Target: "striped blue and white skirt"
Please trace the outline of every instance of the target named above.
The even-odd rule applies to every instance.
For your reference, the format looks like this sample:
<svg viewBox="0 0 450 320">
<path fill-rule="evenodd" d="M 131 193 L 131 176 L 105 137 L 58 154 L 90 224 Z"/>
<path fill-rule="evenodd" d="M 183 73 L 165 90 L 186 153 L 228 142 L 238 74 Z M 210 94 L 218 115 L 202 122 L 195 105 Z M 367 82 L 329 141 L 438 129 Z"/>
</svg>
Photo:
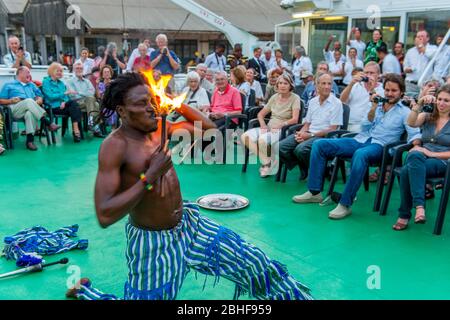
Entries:
<svg viewBox="0 0 450 320">
<path fill-rule="evenodd" d="M 149 231 L 138 228 L 129 223 L 125 226 L 128 244 L 126 254 L 129 273 L 128 280 L 125 284 L 124 296 L 125 300 L 175 300 L 186 276 L 192 270 L 215 278 L 215 285 L 221 277 L 228 279 L 236 284 L 235 299 L 244 294 L 256 299 L 297 300 L 312 299 L 309 289 L 291 276 L 283 265 L 276 261 L 270 260 L 261 250 L 245 241 L 234 232 L 199 214 L 199 207 L 195 204 L 185 202 L 182 220 L 175 229 L 164 231 Z M 109 299 L 115 298 L 110 295 L 105 295 L 90 285 L 81 287 L 78 293 L 78 298 L 90 300 Z"/>
</svg>

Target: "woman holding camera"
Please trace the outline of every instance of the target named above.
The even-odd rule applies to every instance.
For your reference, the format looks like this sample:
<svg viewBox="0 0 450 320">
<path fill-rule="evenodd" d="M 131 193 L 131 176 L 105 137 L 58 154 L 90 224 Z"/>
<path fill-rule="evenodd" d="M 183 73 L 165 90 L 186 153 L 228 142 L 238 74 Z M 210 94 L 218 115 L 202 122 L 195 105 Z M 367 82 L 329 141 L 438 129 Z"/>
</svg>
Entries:
<svg viewBox="0 0 450 320">
<path fill-rule="evenodd" d="M 446 162 L 450 157 L 450 85 L 444 85 L 437 92 L 436 96 L 427 95 L 421 98 L 418 103 L 412 102 L 412 110 L 408 119 L 408 125 L 416 128 L 421 127 L 422 131 L 422 140 L 423 146 L 416 146 L 411 150 L 401 171 L 400 178 L 401 204 L 399 210 L 399 218 L 393 229 L 397 231 L 406 230 L 411 216 L 411 209 L 416 208 L 414 223 L 423 225 L 426 221 L 425 208 L 425 189 L 426 179 L 429 178 L 442 176 L 446 170 Z"/>
<path fill-rule="evenodd" d="M 100 69 L 107 65 L 111 66 L 111 67 L 113 71 L 112 79 L 116 79 L 118 75 L 122 73 L 123 69 L 124 71 L 126 67 L 123 57 L 122 57 L 118 55 L 118 51 L 117 44 L 113 42 L 112 42 L 110 43 L 109 43 L 106 50 L 102 61 L 100 64 Z"/>
</svg>

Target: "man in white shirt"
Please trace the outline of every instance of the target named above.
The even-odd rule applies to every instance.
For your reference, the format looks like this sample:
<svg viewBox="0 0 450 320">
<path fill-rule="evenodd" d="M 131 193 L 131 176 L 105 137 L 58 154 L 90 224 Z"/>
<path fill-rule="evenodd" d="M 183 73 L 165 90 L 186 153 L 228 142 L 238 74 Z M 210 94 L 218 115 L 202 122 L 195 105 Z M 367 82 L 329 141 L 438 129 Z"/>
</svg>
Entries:
<svg viewBox="0 0 450 320">
<path fill-rule="evenodd" d="M 306 52 L 303 46 L 298 46 L 296 47 L 295 48 L 295 59 L 292 66 L 292 71 L 294 75 L 295 85 L 298 86 L 302 85 L 302 81 L 301 76 L 304 71 L 308 71 L 309 73 L 313 73 L 313 68 L 312 63 L 309 57 L 306 56 Z"/>
<path fill-rule="evenodd" d="M 329 63 L 329 69 L 331 74 L 332 74 L 337 85 L 342 85 L 342 82 L 344 74 L 344 64 L 345 62 L 341 59 L 342 55 L 341 51 L 336 49 L 333 53 L 334 59 L 330 62 Z"/>
<path fill-rule="evenodd" d="M 267 47 L 263 50 L 264 55 L 259 59 L 265 64 L 266 68 L 266 70 L 270 70 L 276 68 L 276 66 L 275 57 L 273 56 L 271 48 Z"/>
<path fill-rule="evenodd" d="M 76 63 L 81 63 L 83 66 L 83 76 L 85 76 L 91 74 L 95 63 L 93 59 L 89 58 L 89 49 L 87 48 L 82 48 L 80 55 L 80 59 L 75 62 Z"/>
<path fill-rule="evenodd" d="M 398 60 L 393 54 L 389 53 L 388 52 L 386 45 L 382 45 L 376 49 L 378 57 L 380 59 L 381 73 L 384 75 L 391 73 L 402 75 L 400 62 Z"/>
<path fill-rule="evenodd" d="M 7 54 L 3 58 L 4 63 L 7 68 L 14 68 L 18 69 L 19 67 L 24 66 L 28 68 L 32 68 L 32 59 L 30 53 L 24 50 L 24 49 L 21 45 L 19 38 L 15 36 L 10 36 L 8 40 L 8 45 L 9 49 Z"/>
<path fill-rule="evenodd" d="M 418 85 L 418 82 L 424 71 L 427 65 L 432 58 L 438 48 L 434 45 L 429 44 L 429 35 L 427 31 L 424 30 L 417 33 L 415 39 L 415 46 L 407 51 L 404 61 L 404 71 L 406 74 L 406 91 L 409 95 L 411 93 L 416 94 L 420 92 L 420 89 Z M 425 76 L 425 81 L 431 77 L 431 72 Z"/>
<path fill-rule="evenodd" d="M 445 80 L 445 78 L 449 72 L 450 66 L 450 46 L 446 44 L 445 44 L 435 61 L 432 78 L 438 80 Z M 441 42 L 443 41 L 444 35 L 438 35 L 436 41 L 436 46 L 440 46 Z"/>
<path fill-rule="evenodd" d="M 337 36 L 333 35 L 330 35 L 328 41 L 325 46 L 323 53 L 325 59 L 328 63 L 333 62 L 334 58 L 334 52 L 337 51 L 341 51 L 342 53 L 341 49 L 342 47 L 340 42 L 339 41 L 335 41 L 333 45 L 334 50 L 330 51 L 329 48 L 331 44 L 331 43 L 335 38 Z M 346 57 L 343 55 L 342 54 L 340 59 L 341 59 L 344 64 L 346 61 Z"/>
<path fill-rule="evenodd" d="M 208 68 L 213 70 L 217 72 L 220 71 L 226 71 L 227 60 L 224 54 L 225 52 L 225 45 L 219 43 L 216 47 L 215 52 L 207 56 L 205 60 L 205 64 Z"/>
<path fill-rule="evenodd" d="M 343 83 L 348 86 L 352 79 L 352 73 L 355 67 L 356 68 L 364 68 L 364 64 L 362 60 L 358 59 L 357 53 L 357 49 L 355 48 L 350 48 L 348 53 L 348 57 L 346 63 L 345 61 L 344 70 L 345 75 L 343 81 Z"/>
<path fill-rule="evenodd" d="M 361 125 L 371 108 L 370 96 L 374 93 L 384 98 L 384 92 L 383 85 L 378 82 L 380 71 L 379 65 L 375 62 L 369 62 L 364 68 L 364 72 L 359 72 L 354 75 L 350 83 L 343 91 L 340 98 L 341 102 L 347 104 L 350 109 L 350 113 L 348 130 L 354 132 L 361 132 Z"/>
<path fill-rule="evenodd" d="M 140 48 L 135 48 L 132 53 L 128 61 L 126 70 L 127 72 L 131 72 L 132 71 L 135 60 L 137 58 L 140 56 L 139 49 Z M 146 39 L 142 42 L 146 45 L 147 49 L 147 55 L 150 56 L 151 54 L 155 49 L 154 50 L 151 46 L 151 41 L 150 39 Z"/>
<path fill-rule="evenodd" d="M 366 44 L 361 40 L 361 30 L 357 27 L 353 27 L 348 37 L 347 46 L 349 46 L 349 48 L 355 48 L 357 51 L 358 59 L 362 61 L 364 61 L 364 53 L 366 48 Z M 352 39 L 352 35 L 354 35 L 355 39 L 353 41 Z"/>
<path fill-rule="evenodd" d="M 206 64 L 198 64 L 196 68 L 196 72 L 199 74 L 200 78 L 200 86 L 206 90 L 206 91 L 212 95 L 215 89 L 214 84 L 207 80 L 206 78 L 208 70 Z"/>
<path fill-rule="evenodd" d="M 280 157 L 286 165 L 288 169 L 292 169 L 299 163 L 302 174 L 302 179 L 306 178 L 308 170 L 310 153 L 314 142 L 318 139 L 324 138 L 330 132 L 338 129 L 343 123 L 343 111 L 342 102 L 331 93 L 333 79 L 332 75 L 326 73 L 318 76 L 316 80 L 316 84 L 318 92 L 318 96 L 310 100 L 307 114 L 304 121 L 304 125 L 301 130 L 285 139 L 280 142 Z"/>
</svg>

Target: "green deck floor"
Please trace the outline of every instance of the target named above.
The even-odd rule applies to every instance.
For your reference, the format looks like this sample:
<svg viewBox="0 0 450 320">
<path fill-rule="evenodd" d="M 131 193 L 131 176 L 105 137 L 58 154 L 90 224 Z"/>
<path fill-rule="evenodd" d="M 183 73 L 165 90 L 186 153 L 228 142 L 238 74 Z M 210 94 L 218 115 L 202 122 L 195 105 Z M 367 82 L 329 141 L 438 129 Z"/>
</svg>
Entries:
<svg viewBox="0 0 450 320">
<path fill-rule="evenodd" d="M 258 178 L 257 166 L 251 166 L 247 174 L 241 174 L 240 166 L 185 166 L 176 167 L 180 179 L 184 198 L 194 200 L 204 194 L 226 192 L 242 194 L 252 200 L 249 209 L 234 213 L 202 212 L 207 216 L 231 228 L 248 240 L 262 248 L 269 256 L 286 264 L 294 276 L 311 287 L 314 296 L 318 299 L 450 299 L 450 293 L 450 225 L 445 226 L 442 237 L 432 235 L 437 199 L 429 202 L 429 222 L 422 226 L 413 225 L 407 232 L 397 233 L 390 229 L 395 220 L 398 203 L 398 188 L 394 189 L 389 214 L 384 218 L 371 211 L 375 186 L 371 185 L 371 192 L 360 191 L 353 216 L 343 221 L 330 221 L 326 215 L 333 207 L 322 208 L 317 205 L 296 205 L 291 202 L 292 196 L 305 190 L 305 184 L 297 181 L 298 173 L 291 173 L 286 184 L 275 183 L 272 178 L 264 180 Z M 16 149 L 0 158 L 0 238 L 35 225 L 41 225 L 53 230 L 66 225 L 80 224 L 79 236 L 90 240 L 89 250 L 85 252 L 73 252 L 63 255 L 70 258 L 70 264 L 81 267 L 82 276 L 90 277 L 96 286 L 107 292 L 122 296 L 123 284 L 126 279 L 124 221 L 106 230 L 100 229 L 95 217 L 93 202 L 93 188 L 97 166 L 97 153 L 101 140 L 89 139 L 76 146 L 68 138 L 50 148 L 38 143 L 39 151 L 34 153 L 25 150 L 22 141 L 16 143 Z M 64 299 L 68 275 L 66 267 L 54 267 L 41 273 L 0 281 L 0 299 Z M 232 299 L 234 286 L 224 279 L 213 289 L 213 279 L 209 279 L 203 292 L 204 277 L 189 274 L 179 295 L 179 299 Z M 367 268 L 374 265 L 381 269 L 381 290 L 369 290 L 367 286 Z M 14 262 L 0 259 L 0 274 L 15 269 Z M 342 185 L 338 184 L 336 190 L 342 190 Z"/>
</svg>

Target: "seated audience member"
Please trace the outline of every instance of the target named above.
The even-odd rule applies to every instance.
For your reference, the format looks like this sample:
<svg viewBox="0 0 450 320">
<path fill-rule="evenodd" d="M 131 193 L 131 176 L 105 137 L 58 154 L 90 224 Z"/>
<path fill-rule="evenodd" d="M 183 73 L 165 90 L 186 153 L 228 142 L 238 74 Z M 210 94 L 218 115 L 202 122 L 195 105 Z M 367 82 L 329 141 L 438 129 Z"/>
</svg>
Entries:
<svg viewBox="0 0 450 320">
<path fill-rule="evenodd" d="M 432 95 L 434 96 L 437 91 L 441 86 L 441 82 L 438 80 L 436 80 L 432 79 L 425 82 L 421 88 L 419 95 L 418 95 L 416 100 L 418 100 L 423 97 L 428 95 Z"/>
<path fill-rule="evenodd" d="M 26 134 L 26 146 L 28 150 L 34 151 L 38 150 L 34 143 L 34 134 L 41 121 L 48 127 L 50 131 L 55 131 L 61 127 L 51 123 L 46 117 L 47 113 L 42 107 L 43 103 L 42 93 L 38 88 L 31 80 L 30 70 L 26 67 L 23 66 L 18 68 L 16 72 L 16 80 L 4 85 L 0 93 L 0 105 L 8 105 L 11 111 L 12 117 L 16 120 L 25 120 Z M 0 135 L 4 131 L 0 130 Z"/>
<path fill-rule="evenodd" d="M 317 96 L 316 86 L 315 85 L 315 81 L 312 81 L 306 86 L 301 98 L 304 102 L 306 106 L 307 105 L 309 101 L 313 98 Z M 318 74 L 328 73 L 329 71 L 329 67 L 327 62 L 323 61 L 322 61 L 317 64 L 316 73 L 316 78 Z M 340 93 L 339 89 L 336 83 L 333 80 L 332 87 L 332 93 L 336 95 Z"/>
<path fill-rule="evenodd" d="M 308 71 L 303 71 L 300 77 L 302 82 L 301 81 L 301 86 L 305 87 L 309 85 L 310 83 L 314 81 L 314 75 Z"/>
<path fill-rule="evenodd" d="M 83 67 L 83 76 L 86 76 L 91 74 L 95 63 L 93 59 L 89 58 L 89 49 L 87 48 L 82 48 L 80 55 L 80 59 L 75 62 L 76 63 L 81 63 Z"/>
<path fill-rule="evenodd" d="M 203 112 L 207 112 L 210 107 L 210 103 L 207 92 L 204 88 L 200 87 L 200 77 L 198 73 L 194 71 L 192 71 L 187 74 L 187 87 L 183 89 L 183 94 L 186 93 L 187 95 L 184 103 Z M 174 121 L 185 121 L 185 118 L 176 113 L 172 114 L 174 115 L 169 115 L 169 120 Z"/>
<path fill-rule="evenodd" d="M 238 89 L 232 86 L 228 83 L 227 74 L 226 72 L 218 72 L 215 79 L 216 83 L 216 88 L 212 97 L 210 112 L 210 119 L 214 121 L 216 125 L 219 129 L 225 125 L 225 115 L 234 115 L 241 114 L 243 110 L 242 101 L 241 95 Z M 236 126 L 236 121 L 233 121 L 232 126 Z"/>
<path fill-rule="evenodd" d="M 133 68 L 136 58 L 139 58 L 137 57 L 142 56 L 139 51 L 139 47 L 134 49 L 128 60 L 126 70 L 129 72 L 131 72 Z M 146 47 L 146 55 L 150 56 L 153 51 L 155 51 L 151 46 L 151 40 L 149 39 L 144 39 L 143 43 Z"/>
<path fill-rule="evenodd" d="M 25 50 L 21 45 L 19 38 L 15 36 L 10 36 L 8 39 L 8 53 L 3 57 L 3 61 L 7 68 L 18 68 L 24 66 L 30 69 L 32 68 L 32 61 L 31 54 Z"/>
<path fill-rule="evenodd" d="M 251 68 L 246 71 L 245 76 L 246 82 L 249 83 L 251 90 L 252 88 L 255 92 L 256 101 L 256 105 L 258 105 L 263 101 L 264 97 L 263 91 L 261 85 L 259 81 L 255 80 L 255 70 Z"/>
<path fill-rule="evenodd" d="M 335 50 L 333 55 L 334 59 L 328 64 L 329 66 L 329 72 L 333 75 L 334 81 L 337 85 L 343 85 L 342 81 L 344 76 L 344 62 L 341 60 L 342 54 L 340 50 Z"/>
<path fill-rule="evenodd" d="M 266 88 L 266 94 L 265 92 L 264 102 L 268 102 L 272 96 L 276 94 L 276 84 L 278 79 L 281 75 L 282 73 L 280 69 L 275 68 L 268 71 L 268 76 L 269 82 Z"/>
<path fill-rule="evenodd" d="M 280 155 L 288 169 L 292 169 L 299 163 L 302 174 L 302 179 L 306 179 L 309 165 L 309 159 L 312 146 L 314 142 L 324 137 L 330 132 L 338 129 L 343 123 L 343 109 L 341 101 L 332 94 L 331 89 L 333 80 L 332 75 L 328 74 L 320 74 L 316 79 L 316 84 L 318 92 L 318 96 L 312 99 L 309 103 L 308 111 L 304 120 L 304 125 L 301 130 L 294 134 L 289 136 L 280 142 Z"/>
<path fill-rule="evenodd" d="M 208 70 L 206 64 L 202 64 L 202 63 L 197 65 L 196 70 L 200 77 L 200 86 L 205 89 L 211 96 L 214 91 L 214 84 L 207 80 L 206 78 Z"/>
<path fill-rule="evenodd" d="M 262 178 L 277 172 L 278 166 L 276 162 L 270 160 L 274 160 L 272 155 L 272 159 L 268 156 L 267 147 L 271 145 L 273 151 L 273 146 L 279 142 L 281 130 L 284 126 L 292 125 L 298 123 L 300 111 L 300 97 L 293 92 L 295 86 L 292 78 L 288 73 L 283 73 L 277 80 L 276 84 L 277 92 L 269 101 L 264 108 L 258 115 L 260 127 L 249 130 L 241 137 L 242 141 L 249 150 L 255 154 L 258 154 L 261 162 L 260 174 Z M 270 120 L 267 125 L 264 119 L 270 113 Z"/>
<path fill-rule="evenodd" d="M 270 47 L 265 47 L 263 51 L 264 54 L 260 59 L 264 64 L 266 68 L 266 70 L 270 70 L 275 68 L 277 67 L 276 65 L 275 58 Z"/>
<path fill-rule="evenodd" d="M 230 75 L 231 84 L 243 95 L 245 96 L 245 98 L 244 109 L 248 107 L 249 97 L 251 92 L 251 88 L 250 84 L 246 81 L 246 72 L 244 68 L 240 68 L 238 67 L 231 70 Z"/>
<path fill-rule="evenodd" d="M 354 48 L 350 48 L 348 52 L 348 56 L 347 60 L 344 65 L 344 73 L 345 75 L 343 79 L 343 84 L 345 85 L 349 85 L 352 80 L 352 73 L 355 68 L 364 68 L 364 66 L 363 61 L 362 61 L 358 59 L 357 50 Z"/>
<path fill-rule="evenodd" d="M 145 71 L 151 69 L 151 64 L 150 55 L 148 54 L 148 50 L 147 46 L 143 43 L 139 44 L 138 49 L 139 56 L 137 56 L 134 60 L 133 64 L 132 69 L 135 72 L 140 72 Z"/>
<path fill-rule="evenodd" d="M 418 145 L 411 149 L 400 174 L 400 186 L 401 202 L 399 210 L 399 218 L 393 229 L 397 231 L 405 230 L 411 218 L 411 210 L 415 208 L 415 214 L 414 223 L 419 224 L 426 223 L 425 206 L 425 186 L 427 178 L 440 177 L 445 174 L 447 167 L 447 161 L 450 157 L 450 85 L 444 85 L 438 90 L 436 95 L 428 95 L 421 98 L 417 104 L 413 102 L 412 107 L 412 111 L 409 116 L 408 123 L 411 127 L 418 128 L 420 127 L 422 132 L 422 146 Z M 424 112 L 421 113 L 421 109 L 425 104 L 434 106 L 432 113 Z"/>
<path fill-rule="evenodd" d="M 207 72 L 205 76 L 205 79 L 215 86 L 215 74 L 216 74 L 214 70 L 208 68 Z"/>
<path fill-rule="evenodd" d="M 98 100 L 102 100 L 107 87 L 111 82 L 113 73 L 114 73 L 112 69 L 109 65 L 105 65 L 101 70 L 100 72 L 100 76 L 98 80 L 98 83 L 96 87 L 96 96 Z M 106 125 L 110 126 L 114 129 L 116 129 L 118 120 L 118 117 L 116 112 L 113 113 L 113 114 L 106 119 L 105 120 Z"/>
<path fill-rule="evenodd" d="M 301 76 L 304 71 L 307 71 L 311 73 L 313 72 L 313 68 L 311 60 L 306 54 L 306 50 L 301 46 L 296 46 L 295 49 L 294 56 L 294 60 L 292 63 L 292 72 L 294 75 L 295 85 L 298 86 L 303 86 Z"/>
<path fill-rule="evenodd" d="M 202 111 L 208 110 L 210 106 L 210 102 L 206 90 L 200 86 L 200 77 L 198 73 L 194 71 L 192 71 L 187 74 L 187 87 L 183 91 L 183 93 L 187 93 L 186 99 L 184 103 L 190 106 L 198 109 Z"/>
<path fill-rule="evenodd" d="M 383 45 L 380 45 L 382 46 L 376 48 L 377 53 L 379 61 L 379 65 L 381 66 L 381 73 L 383 76 L 389 73 L 397 74 L 402 76 L 402 72 L 400 63 L 398 59 L 392 54 L 388 52 L 387 46 Z"/>
<path fill-rule="evenodd" d="M 261 59 L 262 52 L 262 48 L 261 47 L 258 47 L 254 48 L 254 57 L 248 61 L 248 67 L 249 69 L 253 69 L 256 76 L 255 77 L 256 80 L 261 83 L 267 83 L 267 72 L 268 70 L 265 65 Z"/>
<path fill-rule="evenodd" d="M 379 96 L 384 97 L 384 92 L 383 85 L 378 82 L 380 71 L 379 65 L 372 61 L 365 66 L 363 72 L 356 72 L 353 77 L 349 85 L 342 91 L 340 98 L 342 102 L 348 105 L 350 109 L 350 113 L 348 130 L 354 132 L 361 132 L 361 125 L 371 108 L 371 95 L 376 94 Z"/>
<path fill-rule="evenodd" d="M 97 124 L 94 129 L 95 118 L 98 118 L 100 110 L 99 105 L 95 96 L 96 91 L 94 87 L 91 82 L 83 77 L 83 64 L 80 62 L 76 62 L 73 68 L 75 73 L 74 77 L 67 82 L 67 87 L 71 90 L 77 93 L 69 95 L 70 99 L 78 104 L 82 112 L 86 112 L 88 115 L 88 128 L 94 132 L 94 136 L 99 137 L 103 137 L 100 129 Z"/>
<path fill-rule="evenodd" d="M 76 101 L 70 101 L 69 95 L 74 95 L 78 92 L 68 89 L 62 80 L 63 76 L 63 68 L 61 64 L 57 63 L 52 63 L 48 69 L 48 76 L 44 78 L 42 88 L 45 106 L 46 105 L 51 108 L 54 115 L 66 115 L 71 117 L 74 142 L 78 144 L 81 140 L 80 126 L 82 113 L 78 104 Z"/>
<path fill-rule="evenodd" d="M 385 95 L 389 102 L 378 104 L 374 101 L 368 114 L 361 133 L 354 138 L 322 139 L 316 142 L 312 148 L 310 166 L 310 173 L 308 181 L 308 191 L 302 195 L 293 197 L 293 201 L 297 203 L 319 203 L 323 201 L 321 194 L 323 187 L 325 170 L 327 161 L 337 156 L 346 157 L 352 157 L 351 170 L 338 205 L 329 215 L 329 219 L 342 219 L 352 214 L 351 208 L 369 165 L 378 163 L 382 160 L 383 148 L 387 144 L 399 141 L 406 129 L 408 133 L 408 140 L 412 142 L 420 138 L 420 130 L 409 127 L 407 121 L 410 110 L 400 102 L 405 89 L 403 77 L 393 74 L 387 74 L 384 84 Z M 374 94 L 372 101 L 378 96 Z"/>
<path fill-rule="evenodd" d="M 291 68 L 288 62 L 283 59 L 283 52 L 281 49 L 277 49 L 276 51 L 275 49 L 275 67 L 281 69 L 282 71 L 291 70 Z"/>
</svg>

